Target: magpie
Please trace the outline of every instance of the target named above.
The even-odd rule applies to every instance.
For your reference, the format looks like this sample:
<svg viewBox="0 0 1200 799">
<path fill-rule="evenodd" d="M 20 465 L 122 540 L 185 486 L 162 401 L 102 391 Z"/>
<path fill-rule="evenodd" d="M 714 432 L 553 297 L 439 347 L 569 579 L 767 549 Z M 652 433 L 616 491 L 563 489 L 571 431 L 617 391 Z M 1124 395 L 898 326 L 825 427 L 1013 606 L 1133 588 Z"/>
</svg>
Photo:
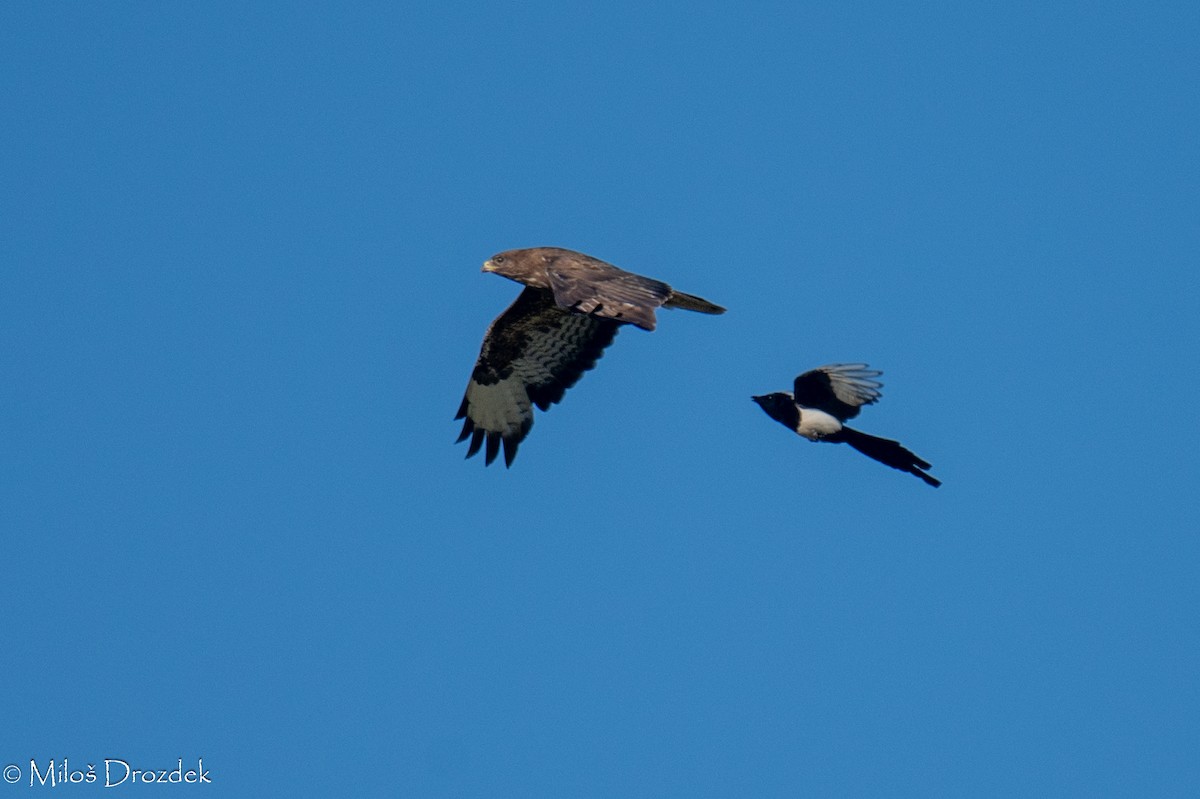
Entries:
<svg viewBox="0 0 1200 799">
<path fill-rule="evenodd" d="M 871 369 L 864 363 L 825 365 L 798 375 L 794 382 L 794 393 L 778 392 L 751 397 L 769 416 L 808 440 L 848 444 L 863 454 L 893 468 L 915 475 L 931 486 L 938 487 L 942 482 L 923 471 L 932 466 L 896 441 L 867 434 L 842 424 L 860 414 L 860 406 L 875 403 L 881 396 L 882 383 L 875 379 L 882 375 L 881 371 Z"/>
</svg>

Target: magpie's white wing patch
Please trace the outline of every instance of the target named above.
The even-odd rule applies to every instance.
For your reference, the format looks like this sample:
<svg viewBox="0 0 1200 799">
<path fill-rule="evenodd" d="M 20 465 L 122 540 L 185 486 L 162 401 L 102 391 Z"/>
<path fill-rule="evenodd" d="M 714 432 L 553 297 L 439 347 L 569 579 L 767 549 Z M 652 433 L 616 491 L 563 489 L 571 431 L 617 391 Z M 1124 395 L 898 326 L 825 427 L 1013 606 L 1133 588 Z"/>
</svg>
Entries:
<svg viewBox="0 0 1200 799">
<path fill-rule="evenodd" d="M 485 464 L 492 464 L 503 444 L 506 465 L 511 465 L 520 443 L 529 432 L 533 423 L 533 405 L 544 411 L 562 398 L 566 390 L 577 382 L 584 372 L 592 368 L 613 339 L 619 326 L 618 321 L 570 312 L 559 307 L 550 291 L 526 287 L 510 307 L 489 326 L 457 417 L 465 420 L 458 442 L 470 438 L 467 458 L 485 448 Z"/>
</svg>

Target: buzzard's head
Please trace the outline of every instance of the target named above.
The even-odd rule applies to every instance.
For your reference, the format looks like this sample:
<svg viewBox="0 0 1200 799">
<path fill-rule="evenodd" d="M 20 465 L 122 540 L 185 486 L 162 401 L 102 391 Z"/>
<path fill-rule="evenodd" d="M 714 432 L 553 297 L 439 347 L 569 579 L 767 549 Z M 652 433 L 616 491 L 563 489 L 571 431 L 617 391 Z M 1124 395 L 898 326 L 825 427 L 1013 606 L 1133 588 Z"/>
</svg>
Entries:
<svg viewBox="0 0 1200 799">
<path fill-rule="evenodd" d="M 506 251 L 496 254 L 483 263 L 482 271 L 494 273 L 534 288 L 549 289 L 550 285 L 546 270 L 549 264 L 553 263 L 557 256 L 556 248 L 533 248 Z"/>
</svg>

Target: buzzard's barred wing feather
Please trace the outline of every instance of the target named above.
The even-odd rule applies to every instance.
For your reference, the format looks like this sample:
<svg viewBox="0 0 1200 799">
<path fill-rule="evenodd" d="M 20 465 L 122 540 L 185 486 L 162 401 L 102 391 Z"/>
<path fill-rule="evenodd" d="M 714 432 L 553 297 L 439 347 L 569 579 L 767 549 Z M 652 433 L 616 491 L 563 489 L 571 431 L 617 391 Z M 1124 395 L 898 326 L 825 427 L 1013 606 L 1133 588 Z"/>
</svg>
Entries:
<svg viewBox="0 0 1200 799">
<path fill-rule="evenodd" d="M 485 449 L 485 464 L 492 464 L 503 444 L 506 465 L 511 465 L 520 443 L 528 433 L 533 423 L 533 405 L 544 411 L 562 398 L 566 390 L 577 382 L 584 372 L 592 368 L 616 334 L 619 323 L 606 319 L 570 313 L 559 308 L 550 292 L 527 287 L 510 306 L 489 327 L 456 419 L 465 419 L 459 442 L 470 437 L 467 458 Z"/>
<path fill-rule="evenodd" d="M 861 406 L 876 402 L 881 396 L 882 383 L 874 379 L 882 375 L 880 371 L 871 369 L 864 363 L 849 364 L 832 364 L 816 368 L 796 377 L 794 383 L 794 397 L 797 405 L 825 411 L 843 422 L 858 416 Z"/>
</svg>

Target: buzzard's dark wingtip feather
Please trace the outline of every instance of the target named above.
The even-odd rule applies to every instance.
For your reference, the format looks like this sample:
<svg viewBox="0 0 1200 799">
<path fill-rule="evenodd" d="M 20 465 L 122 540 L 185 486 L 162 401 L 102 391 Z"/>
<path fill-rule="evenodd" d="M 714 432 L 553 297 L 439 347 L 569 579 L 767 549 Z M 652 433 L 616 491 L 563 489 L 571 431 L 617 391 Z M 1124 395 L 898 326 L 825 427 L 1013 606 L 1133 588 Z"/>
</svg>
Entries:
<svg viewBox="0 0 1200 799">
<path fill-rule="evenodd" d="M 520 442 L 516 439 L 507 437 L 503 439 L 505 464 L 506 468 L 509 468 L 516 456 L 518 447 Z"/>
<path fill-rule="evenodd" d="M 486 431 L 476 427 L 472 432 L 471 441 L 465 458 L 469 458 L 478 453 L 483 443 Z"/>
<path fill-rule="evenodd" d="M 454 419 L 461 419 L 467 416 L 468 408 L 468 400 L 465 395 Z"/>
<path fill-rule="evenodd" d="M 500 448 L 500 434 L 495 432 L 489 432 L 486 439 L 485 465 L 490 465 L 496 458 Z"/>
<path fill-rule="evenodd" d="M 469 418 L 465 418 L 462 430 L 455 443 L 460 443 L 468 437 L 474 429 L 474 424 Z M 464 418 L 460 416 L 456 418 Z"/>
</svg>

